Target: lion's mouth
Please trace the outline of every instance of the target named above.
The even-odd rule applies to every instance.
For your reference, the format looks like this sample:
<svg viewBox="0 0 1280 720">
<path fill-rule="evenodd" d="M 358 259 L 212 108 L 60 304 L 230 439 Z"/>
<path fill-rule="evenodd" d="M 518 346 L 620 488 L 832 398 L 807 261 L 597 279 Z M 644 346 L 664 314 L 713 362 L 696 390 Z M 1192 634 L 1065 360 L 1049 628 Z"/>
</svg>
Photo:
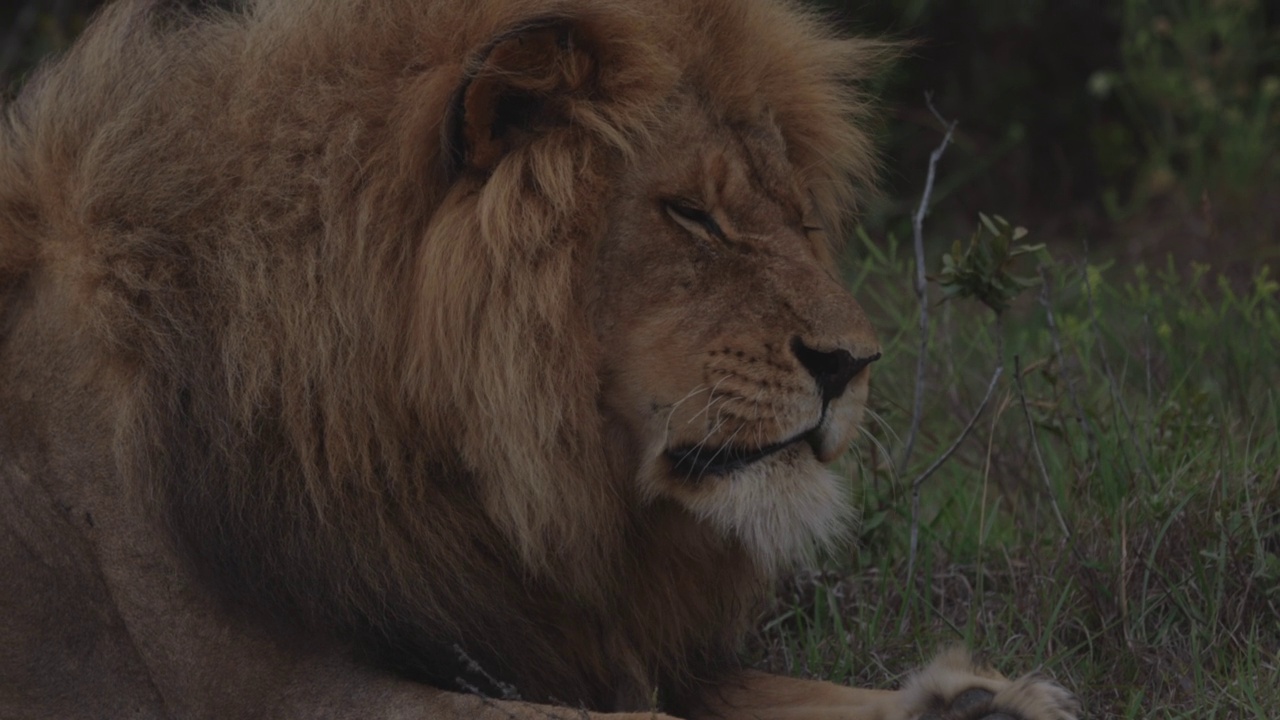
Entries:
<svg viewBox="0 0 1280 720">
<path fill-rule="evenodd" d="M 821 444 L 820 424 L 779 442 L 757 447 L 747 447 L 731 445 L 711 446 L 704 444 L 674 447 L 664 452 L 671 465 L 672 473 L 694 481 L 705 476 L 719 476 L 726 475 L 763 460 L 800 443 L 806 443 L 816 455 Z"/>
</svg>

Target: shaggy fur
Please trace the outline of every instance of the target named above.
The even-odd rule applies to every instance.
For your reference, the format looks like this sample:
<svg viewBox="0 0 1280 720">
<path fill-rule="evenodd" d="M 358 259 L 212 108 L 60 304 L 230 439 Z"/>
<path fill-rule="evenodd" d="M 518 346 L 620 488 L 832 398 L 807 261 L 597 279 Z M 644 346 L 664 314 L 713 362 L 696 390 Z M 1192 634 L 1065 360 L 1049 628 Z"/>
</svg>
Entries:
<svg viewBox="0 0 1280 720">
<path fill-rule="evenodd" d="M 871 175 L 872 153 L 858 125 L 865 107 L 852 88 L 887 50 L 875 42 L 839 39 L 791 4 L 762 0 L 487 0 L 483 2 L 264 0 L 193 14 L 142 0 L 120 0 L 99 17 L 66 58 L 41 72 L 8 109 L 0 149 L 0 340 L 8 485 L 30 476 L 65 508 L 105 492 L 130 521 L 166 529 L 155 550 L 218 602 L 218 611 L 278 638 L 311 637 L 346 648 L 358 662 L 436 686 L 593 708 L 697 707 L 699 689 L 733 671 L 737 642 L 775 569 L 837 525 L 835 486 L 824 476 L 783 496 L 757 464 L 737 490 L 719 479 L 634 481 L 675 445 L 649 446 L 611 397 L 667 397 L 670 426 L 680 398 L 632 382 L 645 370 L 609 358 L 653 298 L 622 307 L 600 273 L 633 264 L 605 238 L 633 238 L 627 182 L 684 137 L 672 119 L 692 113 L 778 161 L 749 170 L 786 207 L 787 227 L 825 229 L 804 244 L 805 261 L 776 260 L 790 293 L 822 294 L 825 311 L 807 298 L 782 303 L 809 328 L 840 323 L 838 347 L 871 360 L 875 341 L 857 309 L 830 278 L 835 239 Z M 136 562 L 104 521 L 71 511 L 114 592 L 130 583 L 114 564 Z M 780 346 L 763 345 L 758 358 L 790 376 L 800 368 L 779 328 Z M 838 436 L 813 435 L 814 452 L 829 461 L 857 420 L 842 421 Z M 729 407 L 730 396 L 687 384 L 709 417 Z M 750 426 L 760 446 L 782 439 L 783 420 Z M 841 398 L 853 418 L 867 387 L 864 371 Z M 790 450 L 769 468 L 814 466 Z"/>
</svg>

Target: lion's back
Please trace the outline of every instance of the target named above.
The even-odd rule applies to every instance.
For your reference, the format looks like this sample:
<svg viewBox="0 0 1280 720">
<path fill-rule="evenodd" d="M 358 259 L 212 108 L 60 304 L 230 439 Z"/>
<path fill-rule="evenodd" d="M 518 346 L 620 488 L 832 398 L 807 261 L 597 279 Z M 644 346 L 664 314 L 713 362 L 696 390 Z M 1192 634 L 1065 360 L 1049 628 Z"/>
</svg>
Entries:
<svg viewBox="0 0 1280 720">
<path fill-rule="evenodd" d="M 253 3 L 235 13 L 164 10 L 149 0 L 128 0 L 108 5 L 67 55 L 41 69 L 8 107 L 0 141 L 0 310 L 16 308 L 29 279 L 39 274 L 62 277 L 81 291 L 86 318 L 100 328 L 103 341 L 131 352 L 145 352 L 147 343 L 190 327 L 210 326 L 210 314 L 235 314 L 234 302 L 261 300 L 264 294 L 287 292 L 261 276 L 279 259 L 281 242 L 291 242 L 300 255 L 317 252 L 327 228 L 336 230 L 356 211 L 353 198 L 368 184 L 369 148 L 383 144 L 396 86 L 387 77 L 397 72 L 368 48 L 387 46 L 402 24 L 381 26 L 382 40 L 354 37 L 317 4 Z M 147 310 L 163 307 L 165 327 Z M 205 297 L 203 309 L 189 302 L 196 294 Z"/>
</svg>

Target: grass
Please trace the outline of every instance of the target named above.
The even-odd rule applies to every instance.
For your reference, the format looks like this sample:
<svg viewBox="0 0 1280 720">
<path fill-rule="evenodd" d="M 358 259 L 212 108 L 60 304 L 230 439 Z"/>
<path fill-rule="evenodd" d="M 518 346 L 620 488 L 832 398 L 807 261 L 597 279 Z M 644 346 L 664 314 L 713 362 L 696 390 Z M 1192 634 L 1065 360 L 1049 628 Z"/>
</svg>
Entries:
<svg viewBox="0 0 1280 720">
<path fill-rule="evenodd" d="M 1280 714 L 1280 289 L 1265 267 L 1246 285 L 1234 288 L 1202 267 L 1126 268 L 1062 260 L 1042 268 L 1044 286 L 1024 292 L 995 324 L 993 311 L 973 300 L 930 300 L 933 318 L 926 359 L 924 417 L 909 468 L 895 468 L 911 416 L 919 338 L 910 253 L 892 239 L 873 242 L 865 237 L 849 281 L 880 329 L 886 355 L 873 375 L 872 418 L 848 468 L 861 521 L 852 545 L 821 560 L 820 570 L 796 577 L 783 588 L 753 647 L 757 664 L 775 671 L 874 686 L 891 685 L 945 644 L 967 643 L 1008 674 L 1039 668 L 1078 692 L 1090 718 L 1277 718 Z M 953 442 L 986 392 L 1000 350 L 1006 371 L 971 435 L 921 489 L 919 558 L 910 572 L 911 481 Z"/>
</svg>

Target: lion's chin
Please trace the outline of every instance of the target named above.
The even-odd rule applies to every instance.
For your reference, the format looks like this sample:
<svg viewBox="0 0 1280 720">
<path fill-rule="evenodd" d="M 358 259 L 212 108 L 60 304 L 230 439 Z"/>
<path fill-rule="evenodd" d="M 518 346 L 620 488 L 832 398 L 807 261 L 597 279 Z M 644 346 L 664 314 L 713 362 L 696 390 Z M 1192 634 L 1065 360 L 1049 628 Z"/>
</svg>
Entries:
<svg viewBox="0 0 1280 720">
<path fill-rule="evenodd" d="M 668 475 L 674 482 L 661 483 L 667 491 L 659 493 L 672 497 L 690 512 L 725 535 L 741 542 L 763 571 L 774 575 L 810 555 L 815 547 L 830 544 L 843 533 L 850 515 L 846 492 L 840 479 L 815 457 L 815 449 L 803 440 L 792 442 L 763 458 L 718 475 L 704 475 L 693 485 Z"/>
</svg>

